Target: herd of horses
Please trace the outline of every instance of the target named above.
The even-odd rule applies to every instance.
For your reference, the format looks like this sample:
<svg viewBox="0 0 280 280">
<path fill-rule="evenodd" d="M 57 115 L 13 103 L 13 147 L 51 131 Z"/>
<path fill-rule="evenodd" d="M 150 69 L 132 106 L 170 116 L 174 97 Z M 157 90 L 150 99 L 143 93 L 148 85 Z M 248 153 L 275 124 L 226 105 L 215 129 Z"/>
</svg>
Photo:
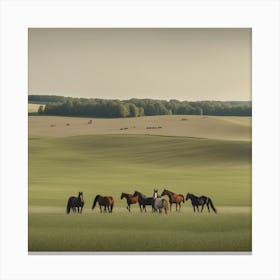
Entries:
<svg viewBox="0 0 280 280">
<path fill-rule="evenodd" d="M 194 212 L 201 212 L 206 204 L 209 213 L 211 208 L 216 214 L 217 211 L 210 197 L 204 196 L 196 196 L 192 194 L 188 193 L 185 198 L 183 194 L 176 194 L 166 189 L 159 195 L 158 190 L 154 188 L 153 197 L 148 197 L 138 191 L 136 191 L 132 194 L 121 192 L 121 199 L 125 198 L 127 202 L 127 209 L 130 213 L 132 204 L 139 204 L 140 212 L 147 211 L 145 206 L 151 206 L 153 212 L 157 212 L 162 213 L 163 209 L 167 215 L 168 210 L 172 208 L 172 204 L 176 204 L 176 211 L 180 211 L 181 207 L 181 204 L 190 199 Z M 92 210 L 95 208 L 97 203 L 99 204 L 100 213 L 107 212 L 112 213 L 114 205 L 114 198 L 111 196 L 106 196 L 96 195 L 93 201 Z M 68 200 L 67 204 L 66 213 L 69 214 L 71 210 L 75 213 L 76 212 L 81 213 L 84 206 L 83 192 L 79 192 L 77 197 L 71 196 Z M 168 201 L 163 197 L 168 196 Z M 199 206 L 201 206 L 201 210 L 199 211 Z"/>
</svg>

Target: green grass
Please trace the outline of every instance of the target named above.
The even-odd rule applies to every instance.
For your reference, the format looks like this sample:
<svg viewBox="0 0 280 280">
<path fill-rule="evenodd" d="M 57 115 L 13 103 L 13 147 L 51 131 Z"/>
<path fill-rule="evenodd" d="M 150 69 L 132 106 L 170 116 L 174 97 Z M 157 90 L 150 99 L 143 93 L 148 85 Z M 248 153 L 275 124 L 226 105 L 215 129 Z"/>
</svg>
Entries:
<svg viewBox="0 0 280 280">
<path fill-rule="evenodd" d="M 125 213 L 113 215 L 105 214 L 66 215 L 64 214 L 33 214 L 29 216 L 31 229 L 29 232 L 29 250 L 34 251 L 136 251 L 251 251 L 251 235 L 249 230 L 251 223 L 250 213 L 236 214 L 226 214 L 212 215 L 214 214 L 175 213 L 167 215 L 161 215 L 149 213 L 143 214 L 136 212 L 132 214 Z"/>
<path fill-rule="evenodd" d="M 29 211 L 29 251 L 36 251 L 233 251 L 251 251 L 251 214 L 247 211 L 226 211 L 227 207 L 251 206 L 251 141 L 230 141 L 177 137 L 138 135 L 92 135 L 57 138 L 30 137 L 29 142 L 29 209 L 63 209 L 56 211 Z M 166 188 L 185 195 L 188 191 L 198 195 L 203 194 L 210 196 L 219 211 L 218 215 L 205 213 L 195 215 L 191 210 L 190 202 L 184 203 L 182 213 L 173 213 L 166 215 L 147 213 L 140 214 L 138 206 L 134 206 L 131 214 L 127 213 L 125 201 L 119 199 L 122 191 L 132 193 L 135 189 L 151 196 L 154 186 L 160 190 Z M 112 215 L 95 213 L 87 210 L 96 194 L 111 195 L 115 198 L 116 211 Z M 65 208 L 68 196 L 76 195 L 78 191 L 83 191 L 85 200 L 85 213 L 81 215 L 65 215 Z"/>
</svg>

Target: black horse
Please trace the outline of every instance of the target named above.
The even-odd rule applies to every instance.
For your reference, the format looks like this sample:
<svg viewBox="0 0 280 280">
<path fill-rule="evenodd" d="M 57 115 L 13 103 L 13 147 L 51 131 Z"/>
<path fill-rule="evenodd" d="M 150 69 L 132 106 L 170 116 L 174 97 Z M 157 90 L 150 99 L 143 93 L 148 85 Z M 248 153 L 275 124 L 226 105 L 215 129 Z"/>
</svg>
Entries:
<svg viewBox="0 0 280 280">
<path fill-rule="evenodd" d="M 71 196 L 68 200 L 66 212 L 69 215 L 71 208 L 73 212 L 76 212 L 76 208 L 78 209 L 78 213 L 82 213 L 82 211 L 84 204 L 83 193 L 81 192 L 79 192 L 78 197 Z M 81 210 L 80 208 L 81 206 Z"/>
<path fill-rule="evenodd" d="M 144 209 L 146 213 L 146 205 L 151 205 L 153 209 L 153 204 L 154 198 L 152 197 L 148 197 L 141 193 L 137 191 L 135 191 L 133 195 L 134 196 L 138 196 L 138 201 L 141 213 Z"/>
<path fill-rule="evenodd" d="M 197 208 L 197 212 L 199 212 L 199 208 L 198 206 L 202 205 L 201 211 L 202 213 L 205 204 L 206 204 L 209 212 L 210 212 L 209 204 L 215 213 L 217 213 L 217 210 L 216 210 L 212 201 L 209 197 L 203 196 L 198 197 L 192 194 L 188 193 L 187 192 L 186 198 L 186 202 L 189 198 L 190 199 L 193 207 L 194 212 L 195 212 L 195 208 Z"/>
</svg>

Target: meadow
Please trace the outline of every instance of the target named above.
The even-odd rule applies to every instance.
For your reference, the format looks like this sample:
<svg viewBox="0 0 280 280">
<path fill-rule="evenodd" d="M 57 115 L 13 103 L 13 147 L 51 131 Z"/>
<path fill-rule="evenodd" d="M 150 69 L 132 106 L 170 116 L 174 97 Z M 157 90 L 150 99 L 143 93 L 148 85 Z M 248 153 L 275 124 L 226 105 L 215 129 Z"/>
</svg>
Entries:
<svg viewBox="0 0 280 280">
<path fill-rule="evenodd" d="M 28 221 L 29 251 L 88 251 L 92 252 L 109 251 L 178 251 L 182 252 L 199 251 L 251 251 L 251 159 L 250 118 L 224 117 L 203 118 L 196 116 L 148 117 L 133 119 L 93 120 L 93 124 L 89 126 L 87 118 L 34 117 L 29 117 L 29 217 Z M 176 213 L 174 205 L 171 213 L 165 214 L 152 213 L 149 207 L 146 213 L 140 213 L 138 205 L 133 205 L 131 213 L 127 212 L 125 201 L 120 199 L 121 192 L 133 193 L 136 189 L 151 197 L 154 188 L 158 188 L 160 192 L 165 188 L 185 195 L 189 192 L 199 195 L 203 194 L 211 197 L 219 213 L 208 213 L 206 208 L 203 213 L 193 213 L 190 201 L 185 202 L 180 213 Z M 112 214 L 100 214 L 98 209 L 91 210 L 93 198 L 98 194 L 111 195 L 115 198 L 115 205 Z M 85 206 L 83 215 L 75 214 L 65 215 L 68 196 L 75 195 L 80 191 L 84 192 Z M 147 130 L 146 128 L 151 122 L 155 128 L 161 125 L 161 129 Z M 128 127 L 127 132 L 120 129 L 124 127 Z"/>
</svg>

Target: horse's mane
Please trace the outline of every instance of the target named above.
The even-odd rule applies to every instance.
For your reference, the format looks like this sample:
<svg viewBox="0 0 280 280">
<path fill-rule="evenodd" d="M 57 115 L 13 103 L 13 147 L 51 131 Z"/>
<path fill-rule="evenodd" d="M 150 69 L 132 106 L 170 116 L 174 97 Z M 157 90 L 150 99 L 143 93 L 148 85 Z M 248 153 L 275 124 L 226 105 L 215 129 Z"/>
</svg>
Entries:
<svg viewBox="0 0 280 280">
<path fill-rule="evenodd" d="M 136 193 L 142 197 L 143 198 L 147 198 L 147 196 L 143 194 L 138 191 L 135 191 L 135 193 Z"/>
<path fill-rule="evenodd" d="M 193 198 L 198 198 L 198 196 L 196 196 L 193 194 L 189 193 L 189 196 Z"/>
<path fill-rule="evenodd" d="M 175 193 L 166 189 L 165 188 L 166 192 L 169 192 L 171 194 L 175 194 Z"/>
<path fill-rule="evenodd" d="M 127 193 L 123 192 L 122 191 L 122 195 L 127 196 L 131 196 L 132 194 Z"/>
</svg>

